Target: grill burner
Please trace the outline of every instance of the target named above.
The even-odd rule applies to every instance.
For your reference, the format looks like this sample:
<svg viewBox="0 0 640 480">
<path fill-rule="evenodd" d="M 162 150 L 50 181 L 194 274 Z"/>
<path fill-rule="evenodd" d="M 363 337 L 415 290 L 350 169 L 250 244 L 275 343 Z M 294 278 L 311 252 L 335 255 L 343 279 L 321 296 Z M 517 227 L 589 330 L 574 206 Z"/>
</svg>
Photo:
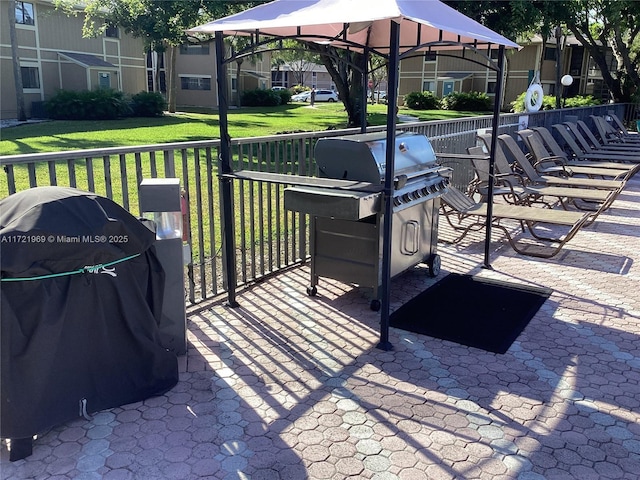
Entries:
<svg viewBox="0 0 640 480">
<path fill-rule="evenodd" d="M 310 249 L 311 257 L 311 283 L 307 290 L 310 295 L 316 295 L 319 276 L 373 288 L 372 310 L 379 310 L 378 290 L 381 283 L 381 254 L 383 214 L 383 193 L 386 165 L 386 132 L 319 139 L 314 154 L 320 177 L 359 182 L 359 189 L 298 186 L 287 188 L 284 193 L 285 208 L 311 215 Z M 395 276 L 419 263 L 426 262 L 431 276 L 436 276 L 440 268 L 440 259 L 436 253 L 439 198 L 447 189 L 448 179 L 445 173 L 449 170 L 438 165 L 432 146 L 425 136 L 409 132 L 398 132 L 395 145 L 392 236 L 391 276 Z M 362 188 L 363 183 L 371 184 L 369 188 Z"/>
</svg>

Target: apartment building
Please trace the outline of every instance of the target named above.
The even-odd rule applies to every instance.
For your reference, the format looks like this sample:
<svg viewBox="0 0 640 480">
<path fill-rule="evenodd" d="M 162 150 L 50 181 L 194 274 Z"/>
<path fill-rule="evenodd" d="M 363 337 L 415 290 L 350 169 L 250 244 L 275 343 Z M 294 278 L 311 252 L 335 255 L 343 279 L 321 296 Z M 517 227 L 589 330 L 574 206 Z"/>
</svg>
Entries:
<svg viewBox="0 0 640 480">
<path fill-rule="evenodd" d="M 132 94 L 142 91 L 166 90 L 166 56 L 144 52 L 143 42 L 114 26 L 107 28 L 103 35 L 93 38 L 82 38 L 83 13 L 80 9 L 74 17 L 55 9 L 53 0 L 15 1 L 16 36 L 27 116 L 34 117 L 43 115 L 42 103 L 60 89 L 83 90 L 98 88 L 113 88 Z M 433 91 L 439 98 L 451 92 L 483 92 L 494 95 L 496 82 L 495 72 L 486 69 L 487 59 L 471 51 L 464 52 L 465 57 L 475 63 L 460 58 L 462 51 L 448 51 L 445 55 L 428 52 L 400 62 L 399 93 L 401 97 L 413 91 Z M 243 91 L 274 86 L 291 87 L 298 84 L 325 89 L 335 89 L 335 85 L 323 65 L 285 65 L 271 69 L 271 55 L 264 53 L 244 60 L 238 70 L 236 62 L 227 66 L 230 104 L 235 105 Z M 215 53 L 212 43 L 182 45 L 178 50 L 176 65 L 178 78 L 177 105 L 216 108 L 218 104 Z M 535 37 L 519 51 L 508 52 L 506 59 L 506 81 L 503 107 L 507 107 L 516 97 L 527 89 L 536 71 L 540 71 L 540 78 L 545 94 L 555 95 L 556 61 L 557 49 L 554 42 Z M 607 92 L 599 72 L 585 49 L 575 39 L 567 38 L 559 53 L 562 60 L 562 74 L 572 74 L 575 83 L 565 91 L 567 95 L 588 94 L 607 99 Z M 17 112 L 9 23 L 9 0 L 0 0 L 0 118 L 16 118 Z M 498 51 L 493 49 L 491 56 L 495 59 Z"/>
<path fill-rule="evenodd" d="M 51 97 L 58 89 L 79 90 L 90 90 L 96 88 L 113 88 L 132 94 L 147 90 L 144 48 L 141 40 L 132 37 L 116 27 L 107 28 L 104 34 L 95 38 L 82 38 L 83 13 L 79 10 L 77 16 L 69 16 L 56 9 L 52 0 L 15 1 L 16 36 L 27 116 L 34 117 L 42 115 L 42 102 Z M 17 106 L 9 26 L 9 1 L 0 0 L 0 118 L 17 118 Z"/>
<path fill-rule="evenodd" d="M 176 59 L 176 69 L 178 78 L 176 100 L 177 106 L 196 106 L 208 108 L 217 108 L 218 102 L 216 79 L 216 61 L 214 43 L 185 44 L 179 47 Z M 228 97 L 231 105 L 238 105 L 238 97 L 243 91 L 270 88 L 270 56 L 267 52 L 259 55 L 252 56 L 244 59 L 239 68 L 236 62 L 229 63 L 226 69 L 227 73 Z M 165 79 L 166 71 L 165 66 L 166 58 L 150 53 L 147 57 L 148 73 L 148 90 L 153 92 L 155 88 L 152 79 L 152 65 L 158 61 L 162 81 L 160 89 L 166 91 Z"/>
<path fill-rule="evenodd" d="M 559 53 L 561 61 L 561 75 L 570 74 L 574 80 L 572 85 L 560 94 L 569 96 L 581 95 L 591 95 L 607 100 L 607 91 L 603 84 L 602 77 L 585 48 L 572 38 L 564 39 L 559 52 L 554 39 L 545 42 L 539 37 L 535 37 L 518 51 L 508 51 L 506 57 L 505 80 L 505 91 L 503 97 L 503 107 L 507 107 L 517 96 L 526 91 L 537 71 L 544 91 L 545 95 L 555 95 L 556 77 L 556 57 Z M 496 80 L 496 73 L 487 68 L 487 57 L 471 51 L 452 51 L 429 52 L 402 61 L 400 65 L 399 86 L 399 95 L 403 96 L 413 91 L 431 91 L 439 98 L 453 92 L 484 92 L 491 96 L 495 94 Z M 497 60 L 498 50 L 495 49 L 488 53 L 493 60 Z"/>
</svg>

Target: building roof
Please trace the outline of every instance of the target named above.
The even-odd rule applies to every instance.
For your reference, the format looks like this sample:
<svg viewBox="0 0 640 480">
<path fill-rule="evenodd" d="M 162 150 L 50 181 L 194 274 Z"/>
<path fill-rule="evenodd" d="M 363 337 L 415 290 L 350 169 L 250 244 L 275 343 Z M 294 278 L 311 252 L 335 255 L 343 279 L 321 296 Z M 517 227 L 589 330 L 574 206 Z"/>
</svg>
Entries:
<svg viewBox="0 0 640 480">
<path fill-rule="evenodd" d="M 249 76 L 260 79 L 267 79 L 268 77 L 262 74 L 252 71 L 241 71 L 241 75 Z"/>
<path fill-rule="evenodd" d="M 93 55 L 87 54 L 68 52 L 58 52 L 58 55 L 61 57 L 71 61 L 85 68 L 100 68 L 113 70 L 117 70 L 116 66 Z"/>
</svg>

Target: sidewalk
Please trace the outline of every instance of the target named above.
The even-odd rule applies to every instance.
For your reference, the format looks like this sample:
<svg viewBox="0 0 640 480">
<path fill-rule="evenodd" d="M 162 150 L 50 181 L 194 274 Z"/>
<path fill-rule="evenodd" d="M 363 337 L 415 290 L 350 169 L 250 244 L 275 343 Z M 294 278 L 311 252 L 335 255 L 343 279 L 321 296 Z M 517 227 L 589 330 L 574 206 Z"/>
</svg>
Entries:
<svg viewBox="0 0 640 480">
<path fill-rule="evenodd" d="M 610 209 L 568 243 L 556 258 L 545 260 L 518 256 L 504 243 L 493 241 L 493 270 L 482 270 L 483 234 L 470 235 L 467 242 L 456 246 L 439 245 L 443 272 L 458 272 L 549 287 L 554 292 L 506 354 L 499 355 L 391 328 L 392 352 L 377 350 L 379 314 L 371 311 L 365 291 L 330 280 L 321 280 L 316 297 L 307 297 L 308 267 L 291 270 L 240 292 L 238 309 L 227 309 L 222 301 L 199 304 L 188 311 L 189 353 L 181 359 L 181 380 L 167 395 L 97 413 L 91 421 L 79 419 L 51 430 L 35 441 L 32 457 L 11 463 L 4 444 L 0 456 L 1 479 L 305 479 L 580 479 L 637 479 L 640 468 L 640 297 L 640 184 L 639 177 L 631 182 Z M 392 282 L 392 309 L 397 307 L 436 281 L 418 266 Z M 447 235 L 445 222 L 441 220 L 441 233 Z"/>
</svg>

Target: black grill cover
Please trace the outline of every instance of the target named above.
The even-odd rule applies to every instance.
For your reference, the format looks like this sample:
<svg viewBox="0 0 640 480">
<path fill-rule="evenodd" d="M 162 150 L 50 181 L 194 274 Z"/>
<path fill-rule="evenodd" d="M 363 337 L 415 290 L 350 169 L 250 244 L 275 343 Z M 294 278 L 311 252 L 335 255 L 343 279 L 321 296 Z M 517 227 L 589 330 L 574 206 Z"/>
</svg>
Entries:
<svg viewBox="0 0 640 480">
<path fill-rule="evenodd" d="M 0 201 L 1 327 L 0 369 L 1 373 L 0 435 L 4 438 L 26 438 L 79 416 L 81 402 L 85 401 L 88 413 L 142 400 L 169 391 L 178 381 L 177 357 L 160 346 L 158 335 L 164 285 L 164 273 L 155 253 L 155 234 L 123 208 L 107 198 L 70 188 L 54 187 L 38 187 L 14 194 Z M 42 277 L 34 280 L 8 281 L 13 278 Z"/>
</svg>

